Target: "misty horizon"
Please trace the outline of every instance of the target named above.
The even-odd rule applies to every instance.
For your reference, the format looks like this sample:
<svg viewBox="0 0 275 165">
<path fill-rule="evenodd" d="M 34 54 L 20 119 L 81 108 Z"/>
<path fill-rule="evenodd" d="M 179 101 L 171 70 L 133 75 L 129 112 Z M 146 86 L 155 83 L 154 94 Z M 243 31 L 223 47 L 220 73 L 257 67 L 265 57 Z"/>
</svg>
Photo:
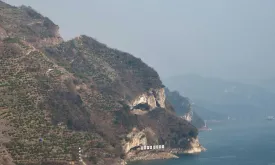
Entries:
<svg viewBox="0 0 275 165">
<path fill-rule="evenodd" d="M 23 4 L 31 7 L 48 17 L 59 26 L 61 35 L 67 40 L 82 34 L 88 35 L 109 46 L 130 53 L 139 58 L 157 70 L 161 77 L 166 78 L 179 75 L 188 74 L 197 74 L 209 77 L 218 77 L 230 80 L 246 82 L 275 77 L 272 71 L 275 69 L 273 64 L 275 48 L 274 44 L 275 38 L 275 2 L 271 0 L 262 1 L 256 0 L 246 0 L 236 1 L 216 0 L 195 2 L 179 1 L 149 1 L 130 1 L 122 0 L 114 2 L 112 1 L 91 1 L 85 0 L 80 3 L 76 1 L 66 1 L 66 4 L 60 1 L 56 1 L 50 0 L 46 2 L 33 0 L 6 0 L 7 3 L 18 6 Z"/>
</svg>

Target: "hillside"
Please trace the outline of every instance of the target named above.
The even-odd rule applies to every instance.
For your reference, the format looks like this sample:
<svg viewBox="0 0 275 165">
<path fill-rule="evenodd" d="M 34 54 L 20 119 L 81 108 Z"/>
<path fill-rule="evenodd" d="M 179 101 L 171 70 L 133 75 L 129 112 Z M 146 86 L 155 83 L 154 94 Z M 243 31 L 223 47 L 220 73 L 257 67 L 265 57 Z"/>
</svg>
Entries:
<svg viewBox="0 0 275 165">
<path fill-rule="evenodd" d="M 87 165 L 98 164 L 106 165 L 113 164 L 119 164 L 123 160 L 131 161 L 134 149 L 141 145 L 165 144 L 167 148 L 182 148 L 188 151 L 199 151 L 203 149 L 198 142 L 197 137 L 198 132 L 196 128 L 184 120 L 176 116 L 173 108 L 166 99 L 164 88 L 157 72 L 137 58 L 127 53 L 111 48 L 87 36 L 83 35 L 68 41 L 63 41 L 58 32 L 58 26 L 47 18 L 41 15 L 31 8 L 26 6 L 16 7 L 0 2 L 0 84 L 0 163 L 9 164 L 23 164 L 27 165 L 41 163 L 49 165 L 58 164 L 68 164 L 72 162 L 79 163 L 78 148 L 82 147 L 82 158 Z M 135 151 L 134 155 L 138 156 L 139 152 Z"/>
<path fill-rule="evenodd" d="M 204 122 L 202 118 L 193 110 L 193 107 L 190 102 L 189 99 L 180 95 L 179 92 L 175 91 L 171 92 L 168 88 L 165 88 L 166 95 L 167 99 L 172 105 L 174 107 L 175 111 L 178 116 L 185 116 L 187 120 L 191 121 L 191 124 L 195 126 L 196 128 L 200 128 L 200 127 L 204 126 Z"/>
<path fill-rule="evenodd" d="M 275 94 L 255 85 L 245 84 L 240 83 L 236 82 L 232 82 L 216 78 L 203 77 L 198 75 L 186 75 L 184 76 L 176 76 L 169 79 L 164 80 L 168 87 L 172 89 L 177 90 L 181 93 L 183 93 L 192 99 L 193 102 L 200 107 L 208 109 L 228 115 L 232 115 L 236 117 L 240 116 L 244 117 L 245 116 L 250 115 L 250 117 L 259 117 L 259 110 L 262 114 L 261 118 L 268 114 L 272 112 L 275 105 L 274 101 L 275 97 Z"/>
<path fill-rule="evenodd" d="M 197 113 L 198 115 L 199 113 L 199 116 L 205 120 L 223 120 L 227 119 L 228 116 L 223 113 L 219 112 L 216 112 L 212 110 L 208 109 L 196 104 L 193 104 L 192 107 L 193 111 Z"/>
</svg>

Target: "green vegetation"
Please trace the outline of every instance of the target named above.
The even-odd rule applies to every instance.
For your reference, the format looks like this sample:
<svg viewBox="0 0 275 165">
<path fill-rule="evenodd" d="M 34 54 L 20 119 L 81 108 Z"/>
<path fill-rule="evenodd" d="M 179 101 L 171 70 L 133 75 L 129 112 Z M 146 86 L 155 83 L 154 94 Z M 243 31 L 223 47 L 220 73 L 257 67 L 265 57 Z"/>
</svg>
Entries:
<svg viewBox="0 0 275 165">
<path fill-rule="evenodd" d="M 0 82 L 0 87 L 3 87 L 11 85 L 7 82 Z"/>
<path fill-rule="evenodd" d="M 88 160 L 91 161 L 95 164 L 98 162 L 97 157 L 93 156 L 90 156 Z"/>
<path fill-rule="evenodd" d="M 0 79 L 0 108 L 4 108 L 0 115 L 0 120 L 7 122 L 7 130 L 3 132 L 4 136 L 10 137 L 10 141 L 4 144 L 16 164 L 37 164 L 43 160 L 52 159 L 59 161 L 73 161 L 78 159 L 78 147 L 82 147 L 89 160 L 93 162 L 104 161 L 104 158 L 117 158 L 124 155 L 121 146 L 121 141 L 133 128 L 142 129 L 149 127 L 157 136 L 163 134 L 162 138 L 154 137 L 148 133 L 147 139 L 153 141 L 158 140 L 176 145 L 179 140 L 187 136 L 196 135 L 192 132 L 194 128 L 170 112 L 170 108 L 151 111 L 146 115 L 140 116 L 131 113 L 129 103 L 140 94 L 163 86 L 156 71 L 132 55 L 118 50 L 109 48 L 105 45 L 87 36 L 81 36 L 72 40 L 58 44 L 52 41 L 60 41 L 56 33 L 58 28 L 55 24 L 32 9 L 27 7 L 17 8 L 8 6 L 0 10 L 1 20 L 5 22 L 2 28 L 10 31 L 11 37 L 4 39 L 4 51 L 1 55 L 1 65 L 4 71 Z M 29 44 L 37 49 L 27 54 Z M 26 37 L 26 44 L 19 42 L 22 36 Z M 164 126 L 160 125 L 157 121 L 162 121 Z M 56 68 L 48 73 L 50 68 Z M 14 45 L 8 43 L 19 43 Z M 47 37 L 54 37 L 52 40 Z M 130 141 L 133 139 L 125 139 Z"/>
<path fill-rule="evenodd" d="M 3 42 L 10 43 L 20 43 L 20 39 L 17 37 L 8 37 L 4 39 L 3 38 Z"/>
<path fill-rule="evenodd" d="M 187 134 L 192 137 L 196 137 L 198 135 L 198 131 L 193 130 L 189 130 L 191 131 Z"/>
</svg>

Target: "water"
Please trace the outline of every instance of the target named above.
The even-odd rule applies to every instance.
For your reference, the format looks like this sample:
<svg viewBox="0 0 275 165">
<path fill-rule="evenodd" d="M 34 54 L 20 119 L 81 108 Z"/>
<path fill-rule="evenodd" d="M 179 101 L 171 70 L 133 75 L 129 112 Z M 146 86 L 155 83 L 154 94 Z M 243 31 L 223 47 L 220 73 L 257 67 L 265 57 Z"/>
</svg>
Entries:
<svg viewBox="0 0 275 165">
<path fill-rule="evenodd" d="M 263 119 L 258 121 L 228 121 L 221 123 L 209 124 L 213 131 L 207 132 L 200 132 L 199 138 L 203 146 L 207 148 L 207 151 L 202 153 L 198 155 L 180 155 L 180 159 L 151 161 L 146 161 L 133 164 L 135 165 L 275 165 L 275 121 L 268 121 Z"/>
</svg>

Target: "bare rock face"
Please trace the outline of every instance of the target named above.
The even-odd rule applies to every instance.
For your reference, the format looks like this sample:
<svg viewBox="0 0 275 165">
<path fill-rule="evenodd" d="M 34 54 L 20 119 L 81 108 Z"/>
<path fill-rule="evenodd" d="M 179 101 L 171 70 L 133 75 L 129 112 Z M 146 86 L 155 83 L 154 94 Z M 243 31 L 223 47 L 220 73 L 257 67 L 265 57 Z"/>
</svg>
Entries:
<svg viewBox="0 0 275 165">
<path fill-rule="evenodd" d="M 158 105 L 157 106 L 161 108 L 166 108 L 165 105 L 166 97 L 165 93 L 165 89 L 163 88 L 159 88 L 161 89 L 157 89 L 154 91 L 152 91 L 156 93 L 154 93 L 156 101 L 156 102 Z"/>
<path fill-rule="evenodd" d="M 165 99 L 166 99 L 165 95 L 164 88 L 160 88 L 158 89 L 151 89 L 147 92 L 143 93 L 135 98 L 132 102 L 131 106 L 133 110 L 138 109 L 144 110 L 146 111 L 150 111 L 156 108 L 166 108 L 165 105 Z"/>
<path fill-rule="evenodd" d="M 134 149 L 135 151 L 136 147 L 147 145 L 152 145 L 152 143 L 158 143 L 158 138 L 153 130 L 149 127 L 146 128 L 142 130 L 141 131 L 136 128 L 133 129 L 122 142 L 123 148 L 124 153 L 126 154 L 133 149 Z"/>
<path fill-rule="evenodd" d="M 199 153 L 204 151 L 207 150 L 203 147 L 202 146 L 199 142 L 198 138 L 191 138 L 190 143 L 190 148 L 185 150 L 184 153 L 192 154 L 195 153 Z"/>
<path fill-rule="evenodd" d="M 192 112 L 187 112 L 186 114 L 182 116 L 183 119 L 189 122 L 192 122 Z"/>
<path fill-rule="evenodd" d="M 147 145 L 147 139 L 146 135 L 144 131 L 140 131 L 136 129 L 132 129 L 134 130 L 128 134 L 126 138 L 127 139 L 122 141 L 123 149 L 124 153 L 128 153 L 131 149 L 137 146 L 143 145 Z"/>
<path fill-rule="evenodd" d="M 173 159 L 180 158 L 172 153 L 168 152 L 161 151 L 163 152 L 148 151 L 144 151 L 142 152 L 131 152 L 131 153 L 127 155 L 127 161 L 128 159 L 130 163 L 132 161 L 149 160 L 158 160 L 169 159 Z"/>
</svg>

